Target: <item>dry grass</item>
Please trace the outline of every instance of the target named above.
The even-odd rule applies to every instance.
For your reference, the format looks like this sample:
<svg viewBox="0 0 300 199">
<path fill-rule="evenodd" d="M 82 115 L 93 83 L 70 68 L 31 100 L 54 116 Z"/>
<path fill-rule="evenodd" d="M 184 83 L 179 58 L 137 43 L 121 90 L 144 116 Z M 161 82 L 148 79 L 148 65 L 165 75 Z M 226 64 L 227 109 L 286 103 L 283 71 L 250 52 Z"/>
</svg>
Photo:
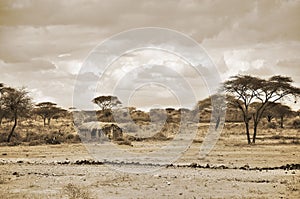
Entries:
<svg viewBox="0 0 300 199">
<path fill-rule="evenodd" d="M 80 142 L 79 136 L 77 135 L 72 122 L 70 119 L 61 119 L 57 121 L 53 120 L 50 126 L 44 126 L 42 121 L 39 120 L 35 121 L 20 121 L 13 135 L 10 143 L 5 143 L 12 124 L 9 122 L 5 122 L 0 128 L 0 145 L 6 145 L 13 146 L 22 144 L 23 145 L 27 145 L 32 146 L 46 144 L 74 143 Z"/>
<path fill-rule="evenodd" d="M 287 182 L 286 185 L 288 191 L 295 192 L 300 192 L 300 179 L 296 177 L 293 177 L 292 180 Z"/>
<path fill-rule="evenodd" d="M 63 187 L 62 194 L 70 199 L 88 199 L 95 198 L 91 193 L 86 187 L 81 187 L 81 186 L 70 183 L 69 184 Z"/>
</svg>

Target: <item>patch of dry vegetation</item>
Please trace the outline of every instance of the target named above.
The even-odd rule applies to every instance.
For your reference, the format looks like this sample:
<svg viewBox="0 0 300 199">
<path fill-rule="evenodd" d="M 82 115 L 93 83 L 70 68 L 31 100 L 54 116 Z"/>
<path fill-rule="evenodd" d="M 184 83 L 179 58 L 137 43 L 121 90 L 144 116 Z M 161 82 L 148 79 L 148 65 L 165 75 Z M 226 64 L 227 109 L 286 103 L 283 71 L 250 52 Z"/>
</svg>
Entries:
<svg viewBox="0 0 300 199">
<path fill-rule="evenodd" d="M 66 196 L 70 199 L 90 199 L 95 198 L 91 193 L 89 189 L 87 187 L 83 187 L 78 185 L 72 184 L 74 183 L 70 183 L 65 186 L 64 186 L 62 191 L 62 195 Z"/>
<path fill-rule="evenodd" d="M 0 145 L 6 145 L 13 146 L 22 144 L 23 145 L 27 145 L 31 146 L 45 144 L 50 144 L 73 143 L 79 143 L 80 139 L 75 130 L 73 124 L 70 119 L 65 119 L 65 118 L 55 122 L 50 126 L 44 126 L 41 120 L 33 121 L 20 121 L 20 123 L 16 129 L 12 137 L 10 142 L 8 144 L 6 141 L 9 131 L 11 125 L 9 121 L 5 123 L 0 127 Z"/>
</svg>

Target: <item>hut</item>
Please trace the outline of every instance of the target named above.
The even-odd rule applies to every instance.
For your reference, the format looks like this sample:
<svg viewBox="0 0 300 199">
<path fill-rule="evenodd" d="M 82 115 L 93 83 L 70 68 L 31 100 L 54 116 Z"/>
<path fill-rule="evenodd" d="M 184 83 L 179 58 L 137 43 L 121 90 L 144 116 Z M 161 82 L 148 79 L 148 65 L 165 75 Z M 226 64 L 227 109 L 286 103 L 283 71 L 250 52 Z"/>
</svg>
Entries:
<svg viewBox="0 0 300 199">
<path fill-rule="evenodd" d="M 77 129 L 79 129 L 79 133 L 81 138 L 87 140 L 102 140 L 106 138 L 107 138 L 114 141 L 119 140 L 123 138 L 123 132 L 121 128 L 115 124 L 114 123 L 98 122 L 87 122 L 89 123 L 84 123 Z"/>
</svg>

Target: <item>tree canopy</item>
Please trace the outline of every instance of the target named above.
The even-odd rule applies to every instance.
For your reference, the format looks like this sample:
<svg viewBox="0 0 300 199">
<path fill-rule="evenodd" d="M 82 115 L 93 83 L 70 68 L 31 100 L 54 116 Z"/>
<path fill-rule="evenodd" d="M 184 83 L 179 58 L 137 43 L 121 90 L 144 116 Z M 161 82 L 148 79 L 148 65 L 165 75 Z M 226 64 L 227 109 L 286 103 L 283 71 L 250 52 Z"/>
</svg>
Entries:
<svg viewBox="0 0 300 199">
<path fill-rule="evenodd" d="M 48 120 L 48 121 L 47 125 L 50 126 L 50 122 L 53 117 L 55 117 L 64 112 L 66 112 L 67 111 L 61 108 L 56 106 L 58 104 L 56 104 L 52 102 L 42 102 L 37 104 L 36 103 L 36 108 L 34 109 L 34 113 L 42 117 L 44 122 L 44 126 L 46 126 L 46 120 Z"/>
<path fill-rule="evenodd" d="M 30 112 L 32 109 L 32 104 L 31 99 L 28 95 L 28 93 L 24 88 L 20 89 L 16 89 L 9 87 L 4 87 L 0 90 L 2 94 L 0 100 L 1 100 L 1 104 L 4 108 L 12 117 L 14 121 L 14 124 L 8 136 L 7 141 L 8 142 L 10 142 L 12 136 L 17 125 L 19 117 L 23 117 L 28 116 Z"/>
<path fill-rule="evenodd" d="M 102 111 L 110 109 L 119 105 L 121 105 L 121 101 L 117 98 L 119 97 L 113 96 L 99 96 L 95 98 L 91 101 L 96 104 L 100 107 Z"/>
<path fill-rule="evenodd" d="M 252 142 L 255 143 L 258 125 L 262 117 L 264 112 L 268 106 L 288 96 L 294 96 L 296 102 L 296 98 L 300 96 L 300 89 L 292 86 L 292 80 L 290 77 L 286 77 L 278 75 L 273 76 L 268 79 L 264 79 L 247 75 L 237 75 L 232 77 L 228 80 L 223 83 L 224 90 L 233 97 L 231 104 L 235 106 L 241 110 L 243 114 L 245 126 L 246 130 L 247 140 L 250 145 L 251 142 L 249 128 L 249 122 L 251 117 L 253 120 L 253 133 Z M 250 113 L 249 107 L 251 103 L 256 102 L 254 101 L 261 103 L 257 106 Z"/>
</svg>

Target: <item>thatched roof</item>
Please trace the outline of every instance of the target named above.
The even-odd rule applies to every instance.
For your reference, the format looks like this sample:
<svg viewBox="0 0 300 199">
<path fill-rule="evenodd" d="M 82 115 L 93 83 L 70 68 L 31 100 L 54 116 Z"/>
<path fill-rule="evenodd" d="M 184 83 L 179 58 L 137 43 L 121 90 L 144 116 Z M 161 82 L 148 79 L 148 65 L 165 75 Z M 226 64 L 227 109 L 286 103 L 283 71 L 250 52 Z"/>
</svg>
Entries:
<svg viewBox="0 0 300 199">
<path fill-rule="evenodd" d="M 78 127 L 80 128 L 78 129 L 85 130 L 98 129 L 102 129 L 104 126 L 113 124 L 115 123 L 100 122 L 86 122 L 88 123 L 84 123 Z"/>
</svg>

